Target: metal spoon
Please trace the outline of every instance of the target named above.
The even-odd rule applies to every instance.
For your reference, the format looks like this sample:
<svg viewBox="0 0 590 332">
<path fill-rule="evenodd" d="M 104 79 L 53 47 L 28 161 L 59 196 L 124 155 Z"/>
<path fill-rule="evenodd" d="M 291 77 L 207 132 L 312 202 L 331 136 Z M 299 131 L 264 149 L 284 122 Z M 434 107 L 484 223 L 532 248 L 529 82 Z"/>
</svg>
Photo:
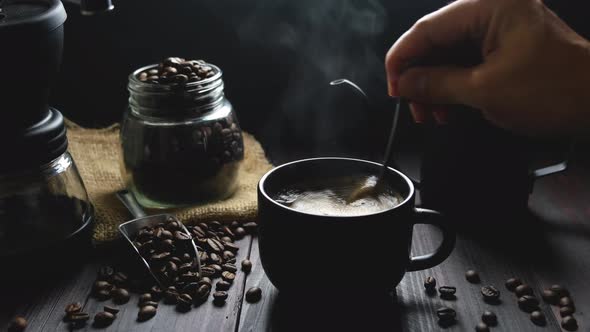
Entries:
<svg viewBox="0 0 590 332">
<path fill-rule="evenodd" d="M 127 190 L 122 190 L 116 193 L 116 195 L 123 204 L 124 204 L 135 219 L 123 223 L 118 227 L 119 231 L 127 240 L 149 271 L 151 275 L 161 287 L 168 286 L 168 285 L 159 280 L 152 270 L 148 262 L 141 255 L 138 248 L 135 245 L 132 239 L 134 239 L 139 231 L 144 227 L 153 227 L 161 223 L 164 223 L 172 221 L 177 221 L 181 227 L 183 232 L 190 235 L 191 234 L 185 226 L 174 216 L 170 214 L 161 214 L 148 216 L 143 210 L 132 193 Z M 192 239 L 191 244 L 187 247 L 194 249 L 193 258 L 198 270 L 199 276 L 201 275 L 201 264 L 197 247 Z"/>
<path fill-rule="evenodd" d="M 376 181 L 367 181 L 364 185 L 357 188 L 346 198 L 347 205 L 364 197 L 373 196 L 380 191 L 384 183 L 384 179 L 389 161 L 392 155 L 392 147 L 397 127 L 401 102 L 402 98 L 398 96 L 393 118 L 393 122 L 390 131 L 384 155 L 384 159 L 382 165 L 380 173 Z M 330 85 L 334 86 L 344 84 L 346 84 L 350 86 L 363 96 L 363 97 L 369 106 L 368 99 L 366 94 L 359 86 L 347 79 L 338 79 L 330 82 Z"/>
</svg>

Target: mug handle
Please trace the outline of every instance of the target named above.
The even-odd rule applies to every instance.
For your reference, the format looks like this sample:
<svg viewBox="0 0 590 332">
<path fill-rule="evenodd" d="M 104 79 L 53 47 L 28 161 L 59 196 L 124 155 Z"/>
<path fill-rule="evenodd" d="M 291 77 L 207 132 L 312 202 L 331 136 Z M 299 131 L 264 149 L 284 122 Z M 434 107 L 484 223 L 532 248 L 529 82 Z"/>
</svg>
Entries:
<svg viewBox="0 0 590 332">
<path fill-rule="evenodd" d="M 453 251 L 456 241 L 456 234 L 453 228 L 449 224 L 444 222 L 443 215 L 439 212 L 433 210 L 421 208 L 415 208 L 416 220 L 412 226 L 418 224 L 424 224 L 433 225 L 441 229 L 443 237 L 442 242 L 434 252 L 424 255 L 414 257 L 410 257 L 410 261 L 407 270 L 408 272 L 422 270 L 431 268 L 443 262 Z"/>
</svg>

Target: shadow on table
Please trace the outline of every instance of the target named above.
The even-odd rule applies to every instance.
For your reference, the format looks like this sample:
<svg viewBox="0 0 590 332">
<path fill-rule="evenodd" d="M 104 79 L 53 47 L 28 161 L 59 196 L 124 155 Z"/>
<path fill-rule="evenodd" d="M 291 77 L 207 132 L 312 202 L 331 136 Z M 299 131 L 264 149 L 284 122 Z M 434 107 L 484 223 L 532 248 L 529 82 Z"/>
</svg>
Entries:
<svg viewBox="0 0 590 332">
<path fill-rule="evenodd" d="M 346 294 L 332 295 L 320 292 L 310 292 L 305 295 L 303 291 L 298 295 L 279 293 L 275 301 L 271 315 L 272 331 L 397 331 L 401 331 L 400 309 L 395 297 L 388 294 L 376 295 L 350 296 Z M 370 282 L 363 279 L 362 282 Z"/>
</svg>

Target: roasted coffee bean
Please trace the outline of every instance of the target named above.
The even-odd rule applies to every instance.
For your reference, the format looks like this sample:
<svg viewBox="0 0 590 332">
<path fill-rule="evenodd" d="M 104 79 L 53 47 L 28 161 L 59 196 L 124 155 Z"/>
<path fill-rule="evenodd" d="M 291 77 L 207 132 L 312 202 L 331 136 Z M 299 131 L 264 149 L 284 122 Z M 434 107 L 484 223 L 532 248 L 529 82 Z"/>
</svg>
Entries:
<svg viewBox="0 0 590 332">
<path fill-rule="evenodd" d="M 474 270 L 468 270 L 465 275 L 467 281 L 471 283 L 479 283 L 480 281 L 480 277 L 478 273 Z"/>
<path fill-rule="evenodd" d="M 97 280 L 109 281 L 110 282 L 115 273 L 113 268 L 110 266 L 101 266 L 98 271 L 97 274 Z"/>
<path fill-rule="evenodd" d="M 241 264 L 242 268 L 242 271 L 248 273 L 250 272 L 252 268 L 252 264 L 250 260 L 246 259 L 244 260 L 243 260 Z"/>
<path fill-rule="evenodd" d="M 221 242 L 214 239 L 207 239 L 207 244 L 209 248 L 213 251 L 217 253 L 220 253 L 224 251 L 224 246 Z"/>
<path fill-rule="evenodd" d="M 130 295 L 128 291 L 126 289 L 122 288 L 115 288 L 111 293 L 113 300 L 116 304 L 123 304 L 127 303 L 130 299 Z"/>
<path fill-rule="evenodd" d="M 221 280 L 216 283 L 216 290 L 219 291 L 227 291 L 231 287 L 231 283 L 227 282 L 228 281 Z"/>
<path fill-rule="evenodd" d="M 116 308 L 110 306 L 106 306 L 106 304 L 103 308 L 104 311 L 110 313 L 114 315 L 117 315 L 120 310 Z"/>
<path fill-rule="evenodd" d="M 80 312 L 82 308 L 82 304 L 79 302 L 75 302 L 77 303 L 72 303 L 67 305 L 65 308 L 65 313 L 69 315 L 77 312 Z"/>
<path fill-rule="evenodd" d="M 181 226 L 180 222 L 179 222 L 175 220 L 172 220 L 166 224 L 165 228 L 170 231 L 172 232 L 180 230 L 182 230 L 182 226 Z"/>
<path fill-rule="evenodd" d="M 576 310 L 572 307 L 566 306 L 565 307 L 561 307 L 559 310 L 561 318 L 562 317 L 571 316 L 575 311 Z"/>
<path fill-rule="evenodd" d="M 150 263 L 157 263 L 162 262 L 169 258 L 171 255 L 171 253 L 169 252 L 162 252 L 152 255 L 150 258 Z"/>
<path fill-rule="evenodd" d="M 211 277 L 215 275 L 216 271 L 214 268 L 207 266 L 205 266 L 201 268 L 201 273 L 203 277 Z"/>
<path fill-rule="evenodd" d="M 238 227 L 234 229 L 235 238 L 239 240 L 240 239 L 244 238 L 244 237 L 247 233 L 245 229 L 242 227 Z"/>
<path fill-rule="evenodd" d="M 235 258 L 235 254 L 227 250 L 223 252 L 222 256 L 223 260 L 227 261 Z"/>
<path fill-rule="evenodd" d="M 565 296 L 567 297 L 564 297 L 560 298 L 558 303 L 559 307 L 570 307 L 575 308 L 575 306 L 573 300 L 569 297 Z"/>
<path fill-rule="evenodd" d="M 515 288 L 515 293 L 517 297 L 521 297 L 527 295 L 533 295 L 533 291 L 531 287 L 529 285 L 525 284 L 521 284 Z"/>
<path fill-rule="evenodd" d="M 538 309 L 539 307 L 539 300 L 533 296 L 531 295 L 524 295 L 518 299 L 518 305 L 520 309 L 524 311 L 529 313 Z"/>
<path fill-rule="evenodd" d="M 113 277 L 113 282 L 117 287 L 121 287 L 126 285 L 128 281 L 128 277 L 125 273 L 119 272 L 117 272 Z"/>
<path fill-rule="evenodd" d="M 228 297 L 228 293 L 224 291 L 217 291 L 213 293 L 214 303 L 214 304 L 219 305 L 223 305 Z"/>
<path fill-rule="evenodd" d="M 492 285 L 488 285 L 481 288 L 481 293 L 484 299 L 484 301 L 493 303 L 498 301 L 500 297 L 500 291 Z"/>
<path fill-rule="evenodd" d="M 234 273 L 238 272 L 237 271 L 237 267 L 233 264 L 224 264 L 222 267 L 223 270 L 228 271 Z"/>
<path fill-rule="evenodd" d="M 145 301 L 147 302 L 143 302 L 140 306 L 140 307 L 147 306 L 152 306 L 157 308 L 159 304 L 158 302 L 152 301 Z"/>
<path fill-rule="evenodd" d="M 189 272 L 193 269 L 193 264 L 191 263 L 184 263 L 178 267 L 178 273 L 183 274 Z"/>
<path fill-rule="evenodd" d="M 446 307 L 442 307 L 438 309 L 437 309 L 436 313 L 439 321 L 439 324 L 443 326 L 449 326 L 455 323 L 456 319 L 456 312 L 454 309 Z"/>
<path fill-rule="evenodd" d="M 161 230 L 158 237 L 162 239 L 163 240 L 172 240 L 174 237 L 173 233 L 170 231 L 166 229 L 161 229 Z"/>
<path fill-rule="evenodd" d="M 230 251 L 234 253 L 235 254 L 239 249 L 239 247 L 233 243 L 227 242 L 225 242 L 224 245 L 225 249 Z"/>
<path fill-rule="evenodd" d="M 572 316 L 566 316 L 565 318 L 564 316 L 561 322 L 561 325 L 565 330 L 570 331 L 575 331 L 578 329 L 578 325 L 576 319 Z"/>
<path fill-rule="evenodd" d="M 145 321 L 150 319 L 154 317 L 155 316 L 157 312 L 157 308 L 153 306 L 148 305 L 140 308 L 137 319 L 139 321 Z"/>
<path fill-rule="evenodd" d="M 227 236 L 234 238 L 235 236 L 234 232 L 229 228 L 231 227 L 226 226 L 222 226 L 222 232 Z"/>
<path fill-rule="evenodd" d="M 195 293 L 199 286 L 199 283 L 197 282 L 191 282 L 185 285 L 184 286 L 181 291 L 182 293 L 193 294 Z"/>
<path fill-rule="evenodd" d="M 435 291 L 436 287 L 436 279 L 433 277 L 430 276 L 425 279 L 423 284 L 425 289 L 427 292 L 431 292 Z"/>
<path fill-rule="evenodd" d="M 511 292 L 515 292 L 516 288 L 521 285 L 522 285 L 522 281 L 518 278 L 509 278 L 505 283 L 506 288 Z"/>
<path fill-rule="evenodd" d="M 214 264 L 218 264 L 221 263 L 221 258 L 218 254 L 214 253 L 211 253 L 209 256 L 209 261 Z"/>
<path fill-rule="evenodd" d="M 95 282 L 93 286 L 93 290 L 97 292 L 101 290 L 108 290 L 108 291 L 112 290 L 113 286 L 113 285 L 106 281 L 102 280 L 99 280 Z"/>
<path fill-rule="evenodd" d="M 189 311 L 191 307 L 193 302 L 193 298 L 188 294 L 182 294 L 178 297 L 178 301 L 176 309 L 181 312 L 185 312 Z"/>
<path fill-rule="evenodd" d="M 77 325 L 80 325 L 86 322 L 90 319 L 90 315 L 88 313 L 82 312 L 77 312 L 71 314 L 66 317 L 66 321 L 71 322 Z"/>
<path fill-rule="evenodd" d="M 140 296 L 138 301 L 140 305 L 144 302 L 152 301 L 152 298 L 151 293 L 145 293 L 141 295 Z"/>
<path fill-rule="evenodd" d="M 258 226 L 256 222 L 248 222 L 246 223 L 245 223 L 241 226 L 249 233 L 255 233 L 257 229 Z"/>
<path fill-rule="evenodd" d="M 442 286 L 438 288 L 440 296 L 440 297 L 444 299 L 455 299 L 456 287 L 450 286 Z"/>
<path fill-rule="evenodd" d="M 558 298 L 567 297 L 570 295 L 568 290 L 566 288 L 561 285 L 557 284 L 550 286 L 550 290 L 554 291 L 557 294 Z"/>
<path fill-rule="evenodd" d="M 105 327 L 111 325 L 115 318 L 115 317 L 116 316 L 111 313 L 102 311 L 96 314 L 94 318 L 94 325 L 98 327 Z"/>
<path fill-rule="evenodd" d="M 210 228 L 215 229 L 219 229 L 222 225 L 219 221 L 211 221 L 209 224 Z M 222 126 L 218 121 L 216 124 L 217 125 Z"/>
<path fill-rule="evenodd" d="M 230 282 L 230 284 L 234 280 L 236 275 L 233 273 L 228 271 L 224 271 L 221 276 L 226 281 Z"/>
<path fill-rule="evenodd" d="M 212 283 L 212 280 L 208 277 L 202 277 L 199 281 L 198 283 L 201 284 L 208 284 L 210 287 Z"/>
<path fill-rule="evenodd" d="M 224 236 L 219 239 L 223 242 L 228 242 L 233 243 L 234 241 L 233 239 L 227 236 Z"/>
<path fill-rule="evenodd" d="M 254 303 L 258 302 L 261 299 L 262 293 L 261 289 L 258 287 L 252 287 L 246 292 L 245 297 L 246 301 L 250 303 Z"/>
<path fill-rule="evenodd" d="M 194 272 L 188 272 L 179 276 L 179 280 L 183 282 L 197 282 L 199 279 L 198 273 Z M 203 272 L 203 267 L 202 270 Z"/>
<path fill-rule="evenodd" d="M 97 300 L 101 301 L 103 301 L 107 300 L 111 298 L 110 291 L 105 289 L 101 289 L 103 290 L 96 291 L 94 294 L 94 296 Z"/>
<path fill-rule="evenodd" d="M 211 290 L 211 286 L 206 284 L 201 284 L 203 285 L 200 285 L 195 294 L 195 300 L 203 301 L 207 299 Z"/>
<path fill-rule="evenodd" d="M 542 297 L 545 302 L 549 304 L 555 305 L 559 302 L 559 298 L 557 293 L 554 291 L 549 289 L 545 289 L 542 293 Z"/>
<path fill-rule="evenodd" d="M 26 319 L 25 318 L 20 316 L 15 316 L 11 321 L 8 327 L 8 332 L 21 332 L 25 330 L 28 324 Z"/>
<path fill-rule="evenodd" d="M 176 289 L 172 289 L 168 288 L 164 293 L 163 299 L 165 304 L 176 304 L 179 294 Z"/>
<path fill-rule="evenodd" d="M 482 321 L 485 323 L 489 326 L 496 326 L 497 324 L 497 318 L 496 314 L 490 311 L 484 311 L 484 313 L 482 315 Z"/>
<path fill-rule="evenodd" d="M 157 285 L 155 285 L 150 288 L 150 294 L 152 295 L 152 299 L 155 301 L 159 301 L 162 297 L 163 294 L 163 290 Z"/>
<path fill-rule="evenodd" d="M 546 319 L 544 314 L 540 311 L 536 310 L 531 313 L 530 316 L 531 321 L 536 325 L 541 326 L 545 326 L 546 324 Z"/>
<path fill-rule="evenodd" d="M 189 241 L 193 238 L 191 236 L 183 231 L 175 231 L 174 234 L 174 239 L 177 241 L 182 241 L 180 242 Z"/>
<path fill-rule="evenodd" d="M 475 330 L 477 332 L 489 332 L 490 330 L 488 326 L 488 325 L 483 322 L 481 322 L 476 325 Z"/>
</svg>

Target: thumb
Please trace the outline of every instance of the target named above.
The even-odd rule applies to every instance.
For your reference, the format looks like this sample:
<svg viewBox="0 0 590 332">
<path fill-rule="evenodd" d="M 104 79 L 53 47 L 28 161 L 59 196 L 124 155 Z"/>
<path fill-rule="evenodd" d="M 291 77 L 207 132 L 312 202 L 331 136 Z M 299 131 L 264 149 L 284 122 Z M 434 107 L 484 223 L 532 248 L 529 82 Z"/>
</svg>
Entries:
<svg viewBox="0 0 590 332">
<path fill-rule="evenodd" d="M 469 106 L 475 106 L 479 104 L 478 96 L 481 92 L 477 87 L 477 76 L 474 68 L 443 66 L 434 66 L 430 67 L 417 67 L 406 70 L 401 76 L 398 83 L 399 95 L 414 101 L 427 104 L 463 104 Z"/>
</svg>

